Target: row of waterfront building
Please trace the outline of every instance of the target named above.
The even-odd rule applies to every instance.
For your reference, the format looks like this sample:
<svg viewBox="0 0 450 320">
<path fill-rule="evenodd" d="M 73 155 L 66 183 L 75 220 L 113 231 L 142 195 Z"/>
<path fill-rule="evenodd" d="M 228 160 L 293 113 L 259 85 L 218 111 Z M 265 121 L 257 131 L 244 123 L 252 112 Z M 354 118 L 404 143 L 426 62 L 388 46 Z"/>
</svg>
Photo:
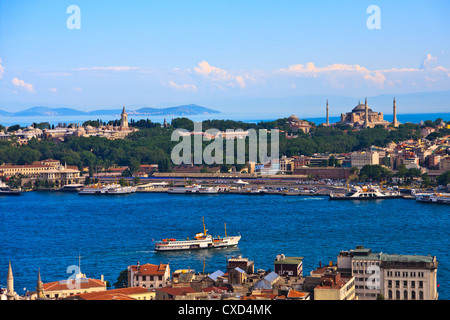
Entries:
<svg viewBox="0 0 450 320">
<path fill-rule="evenodd" d="M 240 256 L 227 259 L 226 272 L 219 270 L 209 274 L 198 273 L 190 269 L 183 269 L 172 272 L 168 263 L 156 265 L 148 263 L 127 266 L 127 279 L 123 289 L 108 289 L 106 279 L 94 279 L 88 278 L 78 270 L 75 279 L 70 279 L 43 283 L 38 270 L 36 291 L 20 296 L 14 291 L 14 278 L 10 262 L 9 266 L 6 291 L 2 292 L 2 299 L 15 300 L 19 299 L 30 300 L 42 299 L 51 300 L 63 299 L 84 300 L 257 300 L 374 300 L 378 299 L 393 300 L 438 300 L 437 272 L 438 262 L 435 256 L 386 254 L 376 252 L 357 245 L 356 249 L 340 252 L 337 257 L 337 263 L 331 262 L 323 266 L 320 262 L 317 268 L 308 275 L 303 274 L 303 257 L 279 255 L 274 258 L 273 271 L 257 270 L 253 261 Z"/>
<path fill-rule="evenodd" d="M 124 106 L 120 120 L 118 125 L 110 124 L 106 125 L 100 124 L 97 126 L 88 125 L 84 126 L 74 123 L 68 125 L 62 122 L 53 128 L 47 128 L 41 129 L 37 127 L 31 126 L 24 128 L 19 128 L 16 130 L 10 132 L 7 127 L 4 132 L 0 131 L 0 140 L 11 140 L 15 139 L 18 144 L 25 144 L 34 138 L 39 140 L 44 138 L 56 141 L 64 141 L 64 139 L 72 137 L 92 137 L 90 136 L 102 137 L 113 140 L 118 139 L 122 139 L 126 137 L 131 133 L 136 131 L 139 129 L 129 126 L 128 115 Z"/>
</svg>

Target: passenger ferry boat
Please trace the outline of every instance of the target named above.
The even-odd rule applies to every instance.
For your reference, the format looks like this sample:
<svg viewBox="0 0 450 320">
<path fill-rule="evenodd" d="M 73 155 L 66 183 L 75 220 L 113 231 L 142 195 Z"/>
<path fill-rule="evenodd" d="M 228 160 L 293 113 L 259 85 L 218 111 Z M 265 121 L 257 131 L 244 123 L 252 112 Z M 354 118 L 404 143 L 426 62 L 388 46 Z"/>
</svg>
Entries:
<svg viewBox="0 0 450 320">
<path fill-rule="evenodd" d="M 340 194 L 330 193 L 329 198 L 331 200 L 362 200 L 381 199 L 402 198 L 400 192 L 396 191 L 383 191 L 377 187 L 369 187 L 365 186 L 363 187 L 355 186 L 346 194 Z"/>
<path fill-rule="evenodd" d="M 226 224 L 225 227 L 225 237 L 214 237 L 208 234 L 205 228 L 204 218 L 202 218 L 203 222 L 203 233 L 197 233 L 193 240 L 188 240 L 164 239 L 160 241 L 156 242 L 154 247 L 155 251 L 166 251 L 189 250 L 215 248 L 228 247 L 233 246 L 237 246 L 240 240 L 241 236 L 227 236 L 226 231 Z"/>
<path fill-rule="evenodd" d="M 435 203 L 450 204 L 450 193 L 423 193 L 419 194 L 414 194 L 416 201 L 421 202 Z"/>
<path fill-rule="evenodd" d="M 172 187 L 168 189 L 167 193 L 178 194 L 214 194 L 219 192 L 219 188 L 215 187 L 203 187 L 199 185 L 194 185 L 192 186 Z"/>
<path fill-rule="evenodd" d="M 14 195 L 16 196 L 21 195 L 22 190 L 20 188 L 18 189 L 13 189 L 9 187 L 9 186 L 4 183 L 0 181 L 0 195 Z"/>
<path fill-rule="evenodd" d="M 167 192 L 170 193 L 178 194 L 193 193 L 198 193 L 196 192 L 200 189 L 199 188 L 198 186 L 183 186 L 181 187 L 170 187 Z"/>
<path fill-rule="evenodd" d="M 128 194 L 136 192 L 136 187 L 126 186 L 122 186 L 119 184 L 113 184 L 107 185 L 95 184 L 97 185 L 87 186 L 81 189 L 78 193 L 80 195 L 115 195 Z"/>
<path fill-rule="evenodd" d="M 198 193 L 203 194 L 215 194 L 219 192 L 219 188 L 217 187 L 200 187 L 198 191 Z"/>
<path fill-rule="evenodd" d="M 79 195 L 103 195 L 107 194 L 108 190 L 108 188 L 99 184 L 95 184 L 97 185 L 86 186 L 84 187 L 80 190 L 78 192 Z"/>
</svg>

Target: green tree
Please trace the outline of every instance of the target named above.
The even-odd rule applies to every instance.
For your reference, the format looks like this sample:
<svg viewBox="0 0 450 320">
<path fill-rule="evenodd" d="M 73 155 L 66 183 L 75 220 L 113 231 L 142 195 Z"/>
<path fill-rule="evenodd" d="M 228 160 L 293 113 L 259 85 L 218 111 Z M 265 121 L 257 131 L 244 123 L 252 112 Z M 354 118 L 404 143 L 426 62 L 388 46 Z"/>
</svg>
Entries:
<svg viewBox="0 0 450 320">
<path fill-rule="evenodd" d="M 121 271 L 117 279 L 117 280 L 118 281 L 113 284 L 116 289 L 123 288 L 129 287 L 128 286 L 128 270 L 126 269 L 122 271 Z"/>
<path fill-rule="evenodd" d="M 437 182 L 439 185 L 443 185 L 445 186 L 449 184 L 450 184 L 450 171 L 445 171 L 447 172 L 443 173 L 437 177 Z"/>
</svg>

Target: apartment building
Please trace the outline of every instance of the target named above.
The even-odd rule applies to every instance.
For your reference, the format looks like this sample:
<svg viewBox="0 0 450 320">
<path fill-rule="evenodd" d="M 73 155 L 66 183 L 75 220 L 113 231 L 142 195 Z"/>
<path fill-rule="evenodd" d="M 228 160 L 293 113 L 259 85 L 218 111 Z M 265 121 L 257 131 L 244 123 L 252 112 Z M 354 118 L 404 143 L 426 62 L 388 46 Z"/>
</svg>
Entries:
<svg viewBox="0 0 450 320">
<path fill-rule="evenodd" d="M 148 288 L 159 288 L 164 287 L 168 284 L 170 277 L 170 268 L 168 264 L 158 264 L 160 265 L 146 264 L 140 265 L 139 261 L 137 265 L 132 265 L 127 267 L 128 273 L 128 287 L 134 287 L 138 286 Z"/>
<path fill-rule="evenodd" d="M 345 251 L 341 251 L 337 258 L 338 271 L 347 275 L 353 275 L 355 278 L 355 290 L 358 300 L 374 300 L 381 296 L 388 300 L 435 300 L 438 298 L 436 277 L 438 264 L 435 256 L 411 255 L 405 255 L 378 253 L 373 253 L 371 249 L 367 249 L 362 246 L 357 246 L 355 250 Z"/>
<path fill-rule="evenodd" d="M 350 157 L 351 159 L 351 166 L 360 169 L 366 165 L 375 165 L 379 164 L 379 160 L 380 156 L 378 152 L 376 151 L 372 151 L 368 152 L 356 152 L 352 153 Z"/>
</svg>

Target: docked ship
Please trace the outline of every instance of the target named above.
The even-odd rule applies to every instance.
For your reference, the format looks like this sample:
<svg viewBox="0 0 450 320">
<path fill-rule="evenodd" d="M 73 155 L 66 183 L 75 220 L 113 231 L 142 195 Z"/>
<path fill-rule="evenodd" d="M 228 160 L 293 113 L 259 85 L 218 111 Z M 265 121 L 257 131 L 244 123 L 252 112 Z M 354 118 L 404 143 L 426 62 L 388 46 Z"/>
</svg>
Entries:
<svg viewBox="0 0 450 320">
<path fill-rule="evenodd" d="M 198 191 L 199 187 L 197 186 L 182 186 L 178 187 L 173 187 L 169 188 L 167 192 L 169 193 L 178 194 L 195 193 Z"/>
<path fill-rule="evenodd" d="M 195 185 L 191 186 L 185 186 L 173 187 L 169 188 L 167 192 L 169 193 L 176 194 L 213 194 L 218 193 L 219 189 L 220 188 L 214 187 L 203 187 L 198 185 Z"/>
<path fill-rule="evenodd" d="M 154 247 L 155 251 L 166 251 L 189 250 L 203 249 L 214 248 L 220 248 L 233 246 L 237 246 L 240 240 L 241 236 L 227 236 L 226 231 L 226 224 L 225 227 L 225 237 L 219 237 L 221 236 L 214 237 L 208 234 L 205 227 L 204 218 L 203 218 L 203 233 L 197 233 L 192 241 L 188 239 L 184 240 L 178 240 L 170 238 L 161 240 L 156 242 Z"/>
<path fill-rule="evenodd" d="M 95 184 L 97 185 L 87 186 L 82 188 L 78 193 L 80 195 L 115 195 L 128 194 L 136 192 L 136 187 L 126 186 L 122 186 L 119 184 L 113 184 L 107 185 Z"/>
<path fill-rule="evenodd" d="M 137 187 L 127 186 L 122 186 L 119 184 L 112 184 L 107 186 L 108 190 L 107 189 L 107 194 L 112 195 L 128 194 L 136 192 Z"/>
<path fill-rule="evenodd" d="M 108 188 L 99 184 L 95 184 L 97 185 L 86 186 L 84 187 L 80 190 L 78 192 L 79 195 L 106 195 L 108 191 Z"/>
<path fill-rule="evenodd" d="M 422 193 L 420 194 L 415 194 L 415 197 L 416 201 L 420 202 L 437 203 L 446 204 L 450 204 L 450 193 Z"/>
<path fill-rule="evenodd" d="M 198 193 L 203 194 L 215 194 L 219 192 L 219 188 L 217 187 L 200 187 L 198 191 Z"/>
<path fill-rule="evenodd" d="M 59 191 L 74 192 L 78 192 L 83 189 L 84 185 L 80 184 L 67 184 L 69 185 L 64 185 L 63 187 L 59 189 Z"/>
<path fill-rule="evenodd" d="M 400 192 L 392 190 L 393 191 L 384 191 L 377 187 L 372 187 L 362 186 L 364 187 L 354 186 L 348 193 L 344 194 L 340 194 L 330 193 L 329 198 L 331 200 L 364 200 L 379 199 L 383 199 L 402 198 Z"/>
<path fill-rule="evenodd" d="M 4 183 L 0 181 L 0 195 L 14 195 L 16 196 L 21 195 L 22 190 L 19 188 L 20 189 L 15 189 L 11 188 L 7 185 Z"/>
</svg>

